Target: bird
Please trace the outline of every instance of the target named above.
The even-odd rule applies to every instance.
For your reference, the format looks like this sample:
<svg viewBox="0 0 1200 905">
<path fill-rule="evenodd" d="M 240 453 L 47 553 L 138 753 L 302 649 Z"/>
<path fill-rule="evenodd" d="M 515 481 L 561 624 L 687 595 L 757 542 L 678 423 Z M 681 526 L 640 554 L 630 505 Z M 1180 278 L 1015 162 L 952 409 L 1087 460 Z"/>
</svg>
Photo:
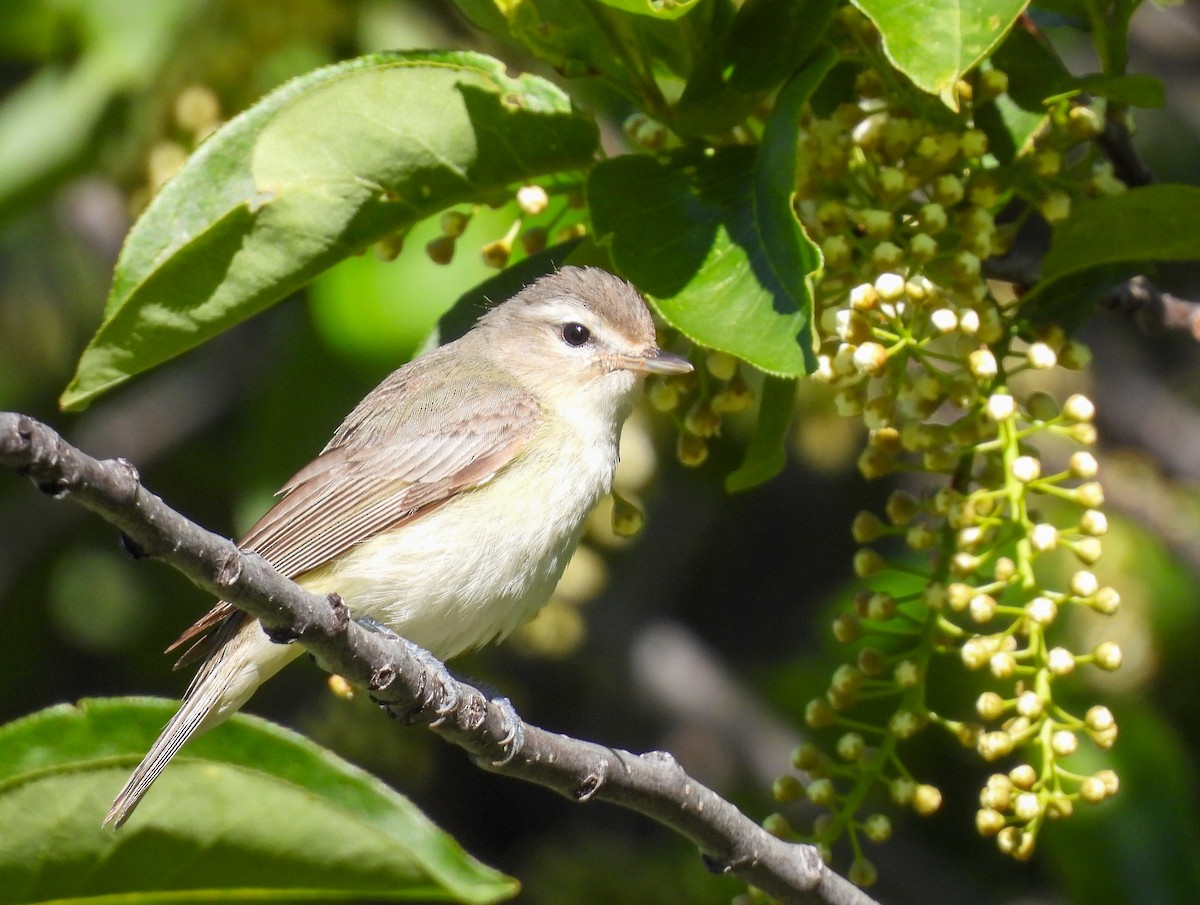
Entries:
<svg viewBox="0 0 1200 905">
<path fill-rule="evenodd" d="M 355 617 L 380 625 L 444 660 L 505 637 L 547 602 L 580 538 L 587 516 L 610 490 L 618 460 L 619 436 L 645 375 L 684 375 L 693 369 L 688 359 L 660 349 L 647 303 L 632 284 L 600 268 L 567 266 L 541 277 L 485 312 L 464 336 L 410 361 L 391 373 L 353 409 L 320 453 L 282 486 L 278 500 L 238 543 L 242 550 L 261 555 L 277 570 L 314 593 L 338 593 Z M 251 616 L 222 600 L 167 649 L 189 646 L 177 665 L 201 664 L 176 711 L 116 797 L 103 823 L 116 829 L 126 821 L 174 755 L 188 740 L 224 721 L 246 703 L 256 689 L 302 652 L 300 646 L 274 643 Z"/>
</svg>

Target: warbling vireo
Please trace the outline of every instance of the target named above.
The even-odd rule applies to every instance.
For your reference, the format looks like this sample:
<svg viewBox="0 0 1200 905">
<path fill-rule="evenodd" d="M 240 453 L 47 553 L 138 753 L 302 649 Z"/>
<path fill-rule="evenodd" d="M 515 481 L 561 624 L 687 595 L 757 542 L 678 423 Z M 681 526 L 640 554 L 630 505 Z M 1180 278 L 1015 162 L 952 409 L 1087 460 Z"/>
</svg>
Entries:
<svg viewBox="0 0 1200 905">
<path fill-rule="evenodd" d="M 320 455 L 285 484 L 279 501 L 239 543 L 314 593 L 338 592 L 355 616 L 372 618 L 443 659 L 509 634 L 547 601 L 579 539 L 586 517 L 611 486 L 618 459 L 618 438 L 643 374 L 684 374 L 693 368 L 686 360 L 657 348 L 652 318 L 633 286 L 600 269 L 568 267 L 540 279 L 486 314 L 461 338 L 404 365 L 371 391 L 345 420 Z M 259 685 L 302 652 L 300 646 L 271 643 L 256 620 L 222 601 L 171 646 L 194 642 L 183 661 L 203 661 L 180 707 L 118 795 L 104 823 L 122 825 L 171 758 L 189 738 L 222 722 L 243 705 Z"/>
</svg>

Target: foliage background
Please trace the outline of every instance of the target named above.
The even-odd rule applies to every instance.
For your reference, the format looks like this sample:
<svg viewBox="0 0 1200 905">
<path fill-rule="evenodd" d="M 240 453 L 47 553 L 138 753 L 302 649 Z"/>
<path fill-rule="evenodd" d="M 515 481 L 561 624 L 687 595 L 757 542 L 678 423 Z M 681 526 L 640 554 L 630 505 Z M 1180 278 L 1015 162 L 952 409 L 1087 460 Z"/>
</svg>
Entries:
<svg viewBox="0 0 1200 905">
<path fill-rule="evenodd" d="M 321 446 L 341 417 L 381 376 L 411 354 L 442 310 L 489 272 L 471 251 L 508 225 L 501 214 L 474 222 L 452 267 L 436 267 L 420 251 L 432 231 L 413 234 L 399 260 L 385 265 L 367 256 L 338 266 L 294 299 L 122 388 L 81 416 L 57 413 L 54 403 L 101 314 L 116 253 L 170 129 L 169 111 L 183 87 L 205 83 L 231 115 L 289 76 L 370 50 L 428 47 L 483 48 L 518 70 L 552 72 L 471 30 L 448 3 L 314 0 L 51 4 L 25 0 L 0 25 L 0 406 L 46 419 L 92 455 L 125 455 L 165 500 L 210 528 L 236 536 L 261 512 L 274 489 Z M 853 466 L 859 441 L 816 389 L 806 396 L 788 471 L 766 487 L 730 499 L 720 483 L 741 457 L 734 431 L 698 473 L 684 473 L 665 453 L 641 540 L 609 556 L 609 586 L 586 610 L 587 638 L 566 660 L 539 657 L 511 643 L 456 665 L 504 689 L 527 719 L 557 730 L 634 749 L 669 748 L 692 771 L 754 815 L 768 813 L 770 778 L 785 766 L 803 703 L 828 677 L 827 615 L 851 581 L 850 519 L 864 504 L 879 507 L 889 487 L 864 485 Z M 883 878 L 875 893 L 887 902 L 1191 902 L 1200 872 L 1195 751 L 1200 749 L 1197 577 L 1200 573 L 1200 402 L 1195 341 L 1181 336 L 1143 336 L 1120 316 L 1101 312 L 1086 325 L 1110 499 L 1120 518 L 1097 573 L 1119 574 L 1125 605 L 1118 634 L 1127 659 L 1108 692 L 1121 727 L 1122 795 L 1092 819 L 1050 829 L 1034 862 L 1016 866 L 969 832 L 978 767 L 942 741 L 923 739 L 930 769 L 938 771 L 948 804 L 933 819 L 902 825 L 893 841 L 872 853 Z M 727 901 L 739 886 L 704 874 L 689 847 L 632 814 L 586 807 L 488 775 L 420 731 L 398 731 L 366 702 L 334 699 L 317 669 L 296 667 L 257 694 L 251 710 L 301 730 L 404 790 L 478 857 L 523 879 L 522 902 Z M 210 602 L 171 572 L 122 560 L 111 532 L 75 507 L 42 505 L 20 481 L 0 481 L 0 613 L 7 638 L 0 673 L 0 721 L 84 696 L 148 693 L 177 697 L 187 682 L 158 652 Z M 1142 9 L 1134 19 L 1131 69 L 1166 79 L 1168 108 L 1139 114 L 1138 148 L 1162 180 L 1200 184 L 1200 12 L 1187 6 Z M 1186 297 L 1200 297 L 1200 272 L 1173 266 L 1158 273 L 1159 284 Z M 606 147 L 620 148 L 619 106 L 584 89 L 576 94 L 613 114 Z M 1164 809 L 1174 809 L 1194 831 L 1182 838 L 1154 832 Z M 709 669 L 720 693 L 688 701 Z M 1063 52 L 1086 54 L 1085 43 L 1064 30 Z"/>
</svg>

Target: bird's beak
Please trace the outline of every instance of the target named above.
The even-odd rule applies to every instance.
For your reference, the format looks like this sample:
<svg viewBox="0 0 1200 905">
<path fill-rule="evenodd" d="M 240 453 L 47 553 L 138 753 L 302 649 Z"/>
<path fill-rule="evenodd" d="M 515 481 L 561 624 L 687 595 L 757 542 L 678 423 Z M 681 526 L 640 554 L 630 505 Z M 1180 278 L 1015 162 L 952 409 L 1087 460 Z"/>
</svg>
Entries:
<svg viewBox="0 0 1200 905">
<path fill-rule="evenodd" d="M 623 355 L 618 358 L 618 364 L 621 368 L 641 374 L 676 375 L 689 373 L 694 370 L 693 366 L 690 361 L 678 355 L 656 348 L 654 348 L 641 355 Z"/>
</svg>

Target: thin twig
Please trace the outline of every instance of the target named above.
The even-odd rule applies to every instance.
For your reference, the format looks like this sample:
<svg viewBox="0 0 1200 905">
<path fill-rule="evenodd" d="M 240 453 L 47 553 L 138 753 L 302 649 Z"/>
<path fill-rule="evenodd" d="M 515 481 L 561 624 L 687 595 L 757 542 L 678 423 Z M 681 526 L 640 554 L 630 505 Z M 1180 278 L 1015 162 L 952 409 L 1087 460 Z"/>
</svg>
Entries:
<svg viewBox="0 0 1200 905">
<path fill-rule="evenodd" d="M 30 478 L 45 493 L 79 503 L 119 528 L 133 552 L 171 565 L 198 586 L 256 616 L 273 637 L 294 638 L 330 670 L 367 689 L 390 712 L 421 712 L 437 733 L 468 751 L 483 768 L 551 788 L 576 801 L 604 800 L 645 814 L 695 842 L 710 869 L 730 873 L 787 903 L 817 898 L 830 905 L 873 905 L 873 899 L 825 866 L 814 847 L 785 842 L 772 836 L 722 798 L 690 777 L 668 753 L 652 752 L 640 755 L 564 736 L 521 723 L 523 742 L 510 759 L 504 743 L 511 730 L 509 711 L 469 685 L 447 677 L 430 656 L 417 653 L 407 643 L 367 630 L 348 618 L 340 599 L 313 594 L 279 574 L 262 557 L 242 552 L 236 545 L 186 519 L 141 485 L 136 469 L 124 459 L 99 461 L 75 449 L 47 426 L 25 415 L 0 412 L 0 464 Z"/>
</svg>

